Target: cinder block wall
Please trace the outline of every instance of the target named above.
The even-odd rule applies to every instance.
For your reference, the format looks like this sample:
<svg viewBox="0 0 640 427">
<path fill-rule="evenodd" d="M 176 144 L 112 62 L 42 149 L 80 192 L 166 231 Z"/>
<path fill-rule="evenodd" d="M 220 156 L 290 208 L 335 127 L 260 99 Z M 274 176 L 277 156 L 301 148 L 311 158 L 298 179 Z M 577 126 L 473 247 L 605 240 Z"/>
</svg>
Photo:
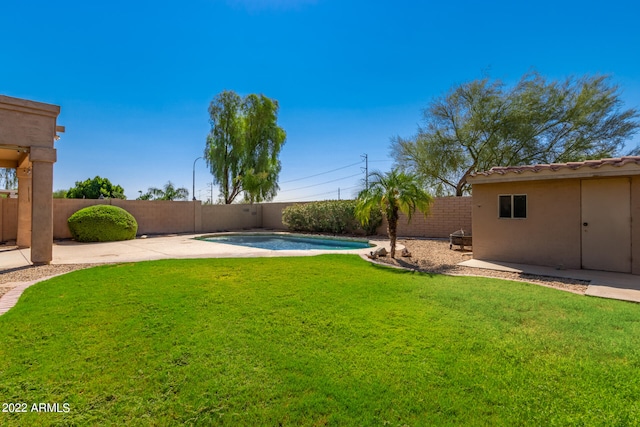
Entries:
<svg viewBox="0 0 640 427">
<path fill-rule="evenodd" d="M 53 233 L 54 239 L 60 239 L 71 238 L 67 223 L 68 218 L 74 213 L 79 210 L 86 207 L 99 204 L 109 204 L 109 200 L 83 199 L 53 199 Z"/>
<path fill-rule="evenodd" d="M 235 230 L 254 228 L 262 228 L 278 230 L 286 230 L 286 226 L 282 222 L 282 211 L 287 207 L 297 203 L 264 203 L 250 205 L 246 204 L 232 205 L 206 205 L 202 206 L 202 232 L 209 232 Z"/>
<path fill-rule="evenodd" d="M 93 199 L 54 199 L 53 207 L 54 239 L 72 238 L 67 223 L 68 218 L 75 212 L 85 207 L 100 204 L 109 204 L 123 208 L 134 216 L 138 224 L 138 235 L 147 234 L 188 233 L 200 232 L 195 226 L 196 210 L 199 210 L 200 202 L 143 201 L 112 199 L 99 200 Z"/>
<path fill-rule="evenodd" d="M 430 212 L 426 218 L 422 213 L 417 212 L 412 216 L 410 224 L 406 215 L 401 214 L 398 224 L 398 236 L 413 237 L 448 238 L 452 232 L 462 229 L 466 232 L 472 232 L 472 220 L 471 215 L 472 197 L 435 197 L 431 207 Z M 377 230 L 377 234 L 382 235 L 387 235 L 387 223 L 384 219 L 382 224 Z"/>
<path fill-rule="evenodd" d="M 67 223 L 68 218 L 79 209 L 96 204 L 109 204 L 121 207 L 129 212 L 136 218 L 139 228 L 137 234 L 199 233 L 257 228 L 283 230 L 287 229 L 282 223 L 282 210 L 296 203 L 235 204 L 231 205 L 203 205 L 198 201 L 194 202 L 178 201 L 145 201 L 110 199 L 101 200 L 77 199 L 53 199 L 53 231 L 55 239 L 71 238 Z M 471 197 L 458 198 L 446 197 L 435 199 L 427 220 L 420 212 L 413 216 L 411 223 L 407 224 L 406 217 L 401 216 L 398 232 L 399 236 L 440 237 L 447 237 L 450 233 L 459 229 L 471 230 Z M 0 241 L 15 240 L 17 233 L 17 199 L 0 199 Z M 386 235 L 386 222 L 376 232 L 381 235 Z"/>
<path fill-rule="evenodd" d="M 225 231 L 257 228 L 262 227 L 262 205 L 258 204 L 233 204 L 231 205 L 206 205 L 202 206 L 202 219 L 201 232 L 207 232 Z"/>
<path fill-rule="evenodd" d="M 195 210 L 200 208 L 200 202 L 174 201 L 147 201 L 129 200 L 111 199 L 111 204 L 125 209 L 135 217 L 138 223 L 138 234 L 192 233 L 199 231 L 195 223 Z"/>
<path fill-rule="evenodd" d="M 299 203 L 293 203 L 290 202 L 286 203 L 268 203 L 262 204 L 263 214 L 262 228 L 281 230 L 286 230 L 286 226 L 282 222 L 282 213 L 285 208 Z M 308 202 L 300 202 L 300 204 L 306 203 Z"/>
</svg>

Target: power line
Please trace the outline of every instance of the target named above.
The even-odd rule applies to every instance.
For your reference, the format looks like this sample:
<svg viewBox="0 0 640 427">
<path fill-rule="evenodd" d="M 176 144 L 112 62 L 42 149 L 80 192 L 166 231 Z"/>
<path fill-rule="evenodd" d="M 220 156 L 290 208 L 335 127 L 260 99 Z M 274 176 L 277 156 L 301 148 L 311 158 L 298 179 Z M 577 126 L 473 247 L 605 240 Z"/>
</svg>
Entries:
<svg viewBox="0 0 640 427">
<path fill-rule="evenodd" d="M 304 199 L 330 194 L 334 194 L 337 192 L 334 190 L 332 191 L 331 191 L 320 193 L 305 196 L 297 197 L 293 199 L 289 199 L 278 201 L 281 202 L 300 201 Z M 345 188 L 340 188 L 341 191 L 349 190 L 360 187 L 358 185 Z"/>
<path fill-rule="evenodd" d="M 282 202 L 295 201 L 308 198 L 320 196 L 330 194 L 335 194 L 335 190 L 332 190 L 334 191 L 330 191 L 321 193 L 316 193 L 316 194 L 299 197 L 292 199 L 283 200 Z M 340 190 L 348 190 L 360 187 L 358 186 L 353 186 L 351 187 L 343 188 Z"/>
<path fill-rule="evenodd" d="M 322 175 L 351 167 L 359 164 L 363 162 L 358 162 L 353 164 L 338 168 L 325 172 L 310 176 L 282 182 L 279 182 L 279 184 L 283 184 L 302 180 Z M 299 190 L 321 185 L 338 181 L 344 179 L 352 178 L 361 174 L 359 173 L 349 176 L 327 181 L 320 183 L 302 187 L 291 189 L 283 190 L 278 191 L 283 192 Z M 211 184 L 210 182 L 205 186 L 197 191 L 203 191 L 210 188 Z"/>
<path fill-rule="evenodd" d="M 355 163 L 341 167 L 328 171 L 312 175 L 287 181 L 281 182 L 281 184 L 284 184 L 294 182 L 311 178 L 330 173 L 360 164 L 363 161 L 360 161 Z"/>
<path fill-rule="evenodd" d="M 355 166 L 365 162 L 366 168 L 361 168 L 365 174 L 365 181 L 367 181 L 368 167 L 368 162 L 389 162 L 393 161 L 389 159 L 385 160 L 368 160 L 368 155 L 361 156 L 363 160 L 327 171 L 303 177 L 281 182 L 278 184 L 285 184 L 304 180 L 320 176 Z M 323 182 L 306 186 L 291 189 L 281 190 L 278 192 L 280 193 L 301 190 L 315 187 L 355 177 L 361 175 L 361 173 L 355 174 Z M 203 191 L 212 192 L 213 188 L 212 183 L 209 183 L 203 188 L 198 189 L 197 191 L 200 195 Z M 335 193 L 331 191 L 302 197 L 301 198 L 306 198 Z M 360 186 L 352 186 L 354 187 L 343 188 L 338 190 L 347 190 L 355 188 Z M 290 199 L 293 200 L 301 199 L 300 198 Z"/>
<path fill-rule="evenodd" d="M 361 173 L 357 173 L 352 175 L 351 175 L 319 183 L 297 188 L 292 189 L 280 190 L 279 193 L 300 190 L 315 187 L 335 182 L 355 177 L 361 175 Z M 212 183 L 210 182 L 203 188 L 198 189 L 198 191 L 208 191 L 212 189 Z M 353 164 L 349 166 L 354 166 Z"/>
<path fill-rule="evenodd" d="M 330 191 L 328 192 L 319 193 L 315 194 L 306 196 L 298 197 L 292 199 L 288 199 L 279 201 L 280 202 L 301 201 L 303 200 L 301 199 L 306 199 L 308 198 L 320 196 L 329 194 L 333 194 L 336 192 L 334 191 Z"/>
<path fill-rule="evenodd" d="M 361 175 L 361 173 L 357 173 L 357 174 L 352 175 L 332 180 L 320 183 L 298 188 L 283 190 L 280 191 L 280 193 L 285 192 L 299 190 L 318 186 L 342 180 L 355 177 Z"/>
</svg>

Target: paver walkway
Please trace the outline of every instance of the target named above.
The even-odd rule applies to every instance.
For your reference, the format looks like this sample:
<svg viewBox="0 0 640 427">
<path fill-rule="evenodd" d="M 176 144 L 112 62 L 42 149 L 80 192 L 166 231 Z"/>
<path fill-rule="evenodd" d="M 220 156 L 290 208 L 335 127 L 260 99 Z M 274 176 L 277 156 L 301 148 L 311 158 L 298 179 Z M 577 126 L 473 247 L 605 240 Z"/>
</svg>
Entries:
<svg viewBox="0 0 640 427">
<path fill-rule="evenodd" d="M 15 287 L 10 290 L 0 298 L 0 315 L 4 314 L 16 304 L 21 296 L 25 289 L 36 283 L 55 277 L 55 275 L 49 276 L 40 278 L 36 280 L 25 282 L 21 282 Z"/>
</svg>

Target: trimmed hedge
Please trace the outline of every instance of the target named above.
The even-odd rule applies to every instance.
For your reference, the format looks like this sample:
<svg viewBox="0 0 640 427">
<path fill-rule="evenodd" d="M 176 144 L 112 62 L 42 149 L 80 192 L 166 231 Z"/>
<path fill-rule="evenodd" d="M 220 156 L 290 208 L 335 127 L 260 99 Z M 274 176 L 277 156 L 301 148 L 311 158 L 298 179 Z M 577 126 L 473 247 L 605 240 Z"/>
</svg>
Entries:
<svg viewBox="0 0 640 427">
<path fill-rule="evenodd" d="M 117 241 L 134 239 L 136 235 L 138 227 L 136 220 L 130 213 L 119 207 L 108 205 L 94 205 L 79 210 L 69 217 L 68 222 L 69 229 L 74 239 L 80 242 L 98 242 Z"/>
<path fill-rule="evenodd" d="M 382 222 L 382 213 L 378 210 L 372 210 L 371 217 L 368 225 L 365 228 L 355 217 L 355 213 L 356 200 L 343 200 L 337 201 L 333 201 L 328 201 L 312 202 L 304 204 L 295 204 L 284 209 L 282 219 L 283 223 L 292 231 L 323 232 L 337 234 L 344 234 L 346 233 L 357 234 L 363 233 L 367 235 L 375 234 L 377 228 Z"/>
</svg>

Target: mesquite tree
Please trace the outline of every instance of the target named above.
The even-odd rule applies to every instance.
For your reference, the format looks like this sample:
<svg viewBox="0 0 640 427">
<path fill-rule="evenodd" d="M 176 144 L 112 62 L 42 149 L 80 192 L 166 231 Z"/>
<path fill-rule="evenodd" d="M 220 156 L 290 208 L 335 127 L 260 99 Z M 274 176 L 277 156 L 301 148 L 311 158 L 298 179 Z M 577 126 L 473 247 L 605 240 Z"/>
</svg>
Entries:
<svg viewBox="0 0 640 427">
<path fill-rule="evenodd" d="M 513 87 L 508 89 L 502 81 L 477 80 L 454 87 L 449 93 L 433 100 L 424 111 L 424 124 L 413 138 L 396 137 L 392 139 L 391 151 L 398 167 L 418 174 L 438 195 L 451 194 L 460 196 L 470 191 L 467 178 L 472 172 L 486 170 L 494 166 L 511 166 L 527 164 L 568 162 L 609 157 L 619 154 L 625 143 L 639 128 L 638 113 L 635 109 L 623 110 L 617 87 L 605 76 L 585 76 L 577 79 L 568 78 L 563 81 L 549 81 L 537 73 L 528 73 Z"/>
</svg>

